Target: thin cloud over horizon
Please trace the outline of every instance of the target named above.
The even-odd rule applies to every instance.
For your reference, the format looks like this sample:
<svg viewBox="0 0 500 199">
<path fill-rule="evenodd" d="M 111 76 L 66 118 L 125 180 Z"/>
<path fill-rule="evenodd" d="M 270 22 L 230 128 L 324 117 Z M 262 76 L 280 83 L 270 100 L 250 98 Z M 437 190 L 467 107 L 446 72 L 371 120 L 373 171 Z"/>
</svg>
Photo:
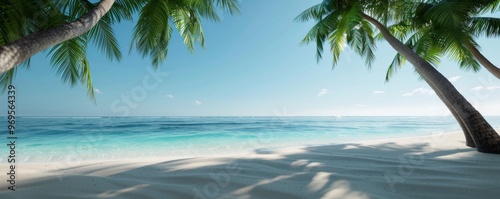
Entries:
<svg viewBox="0 0 500 199">
<path fill-rule="evenodd" d="M 328 93 L 328 89 L 323 89 L 316 95 L 319 97 L 321 97 L 327 94 Z"/>
<path fill-rule="evenodd" d="M 421 87 L 416 89 L 411 92 L 403 94 L 403 96 L 407 97 L 417 95 L 433 95 L 436 93 L 432 90 Z"/>
</svg>

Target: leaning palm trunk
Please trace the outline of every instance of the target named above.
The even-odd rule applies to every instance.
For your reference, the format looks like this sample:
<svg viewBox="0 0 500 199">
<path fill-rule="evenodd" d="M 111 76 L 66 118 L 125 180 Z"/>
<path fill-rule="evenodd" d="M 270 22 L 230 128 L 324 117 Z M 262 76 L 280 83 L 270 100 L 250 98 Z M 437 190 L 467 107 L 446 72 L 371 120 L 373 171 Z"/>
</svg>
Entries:
<svg viewBox="0 0 500 199">
<path fill-rule="evenodd" d="M 87 13 L 76 20 L 50 29 L 32 34 L 15 41 L 9 44 L 0 47 L 0 74 L 1 74 L 15 67 L 35 54 L 52 46 L 79 36 L 90 30 L 109 10 L 115 1 L 116 0 L 101 0 L 101 2 Z"/>
<path fill-rule="evenodd" d="M 479 152 L 492 153 L 500 153 L 500 137 L 484 118 L 456 89 L 447 79 L 432 66 L 391 34 L 385 26 L 375 19 L 365 14 L 361 14 L 363 18 L 376 26 L 387 41 L 395 50 L 406 58 L 414 66 L 416 70 L 431 87 L 435 91 L 437 95 L 447 106 L 459 122 L 461 121 L 467 130 Z"/>
<path fill-rule="evenodd" d="M 475 59 L 479 61 L 489 72 L 499 79 L 500 79 L 500 68 L 497 67 L 488 60 L 477 48 L 470 43 L 466 44 L 467 49 L 471 52 Z"/>
<path fill-rule="evenodd" d="M 451 104 L 445 102 L 445 104 L 452 114 L 459 124 L 465 137 L 466 142 L 466 146 L 472 147 L 476 147 L 476 146 L 471 136 L 471 134 L 469 131 L 469 130 L 458 113 L 454 110 Z"/>
</svg>

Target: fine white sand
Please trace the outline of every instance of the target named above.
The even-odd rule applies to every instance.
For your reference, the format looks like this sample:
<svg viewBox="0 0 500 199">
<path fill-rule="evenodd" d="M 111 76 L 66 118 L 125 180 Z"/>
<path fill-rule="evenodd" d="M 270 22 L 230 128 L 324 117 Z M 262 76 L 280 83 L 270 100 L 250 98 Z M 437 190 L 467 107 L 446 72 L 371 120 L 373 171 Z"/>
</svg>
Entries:
<svg viewBox="0 0 500 199">
<path fill-rule="evenodd" d="M 304 147 L 271 150 L 260 150 L 249 154 L 226 157 L 206 157 L 171 160 L 125 160 L 104 162 L 66 163 L 48 163 L 18 164 L 16 192 L 8 191 L 6 187 L 7 171 L 7 163 L 0 164 L 1 180 L 0 198 L 44 199 L 71 198 L 196 198 L 200 199 L 219 198 L 241 198 L 245 199 L 264 198 L 435 198 L 497 198 L 500 193 L 500 155 L 478 153 L 474 149 L 465 147 L 463 135 L 459 132 L 426 137 L 324 146 Z"/>
</svg>

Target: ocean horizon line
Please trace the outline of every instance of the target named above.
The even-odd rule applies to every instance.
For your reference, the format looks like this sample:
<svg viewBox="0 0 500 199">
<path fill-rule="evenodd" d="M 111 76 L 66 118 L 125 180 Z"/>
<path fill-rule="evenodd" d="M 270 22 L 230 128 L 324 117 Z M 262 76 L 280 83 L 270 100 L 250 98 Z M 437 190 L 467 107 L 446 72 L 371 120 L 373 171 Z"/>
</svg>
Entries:
<svg viewBox="0 0 500 199">
<path fill-rule="evenodd" d="M 214 115 L 198 116 L 134 116 L 136 115 L 128 116 L 75 116 L 71 115 L 63 116 L 37 116 L 30 115 L 26 116 L 15 116 L 18 118 L 129 118 L 133 117 L 154 118 L 204 118 L 202 117 L 211 118 L 221 118 L 226 117 L 224 118 L 233 117 L 246 117 L 250 118 L 257 117 L 454 117 L 451 115 L 332 115 L 328 116 L 316 115 L 318 116 L 312 115 L 295 115 L 273 116 L 263 116 L 259 115 L 251 116 L 250 115 L 234 116 L 229 115 L 227 116 L 218 116 Z M 483 115 L 486 117 L 500 117 L 500 115 Z M 0 118 L 7 118 L 7 116 L 0 116 Z"/>
</svg>

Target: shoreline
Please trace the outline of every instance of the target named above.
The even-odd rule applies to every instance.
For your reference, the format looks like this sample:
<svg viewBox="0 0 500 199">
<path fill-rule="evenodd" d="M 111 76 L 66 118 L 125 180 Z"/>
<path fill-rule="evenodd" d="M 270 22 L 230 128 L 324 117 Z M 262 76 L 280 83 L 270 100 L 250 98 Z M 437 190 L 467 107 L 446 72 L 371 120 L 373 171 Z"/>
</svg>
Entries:
<svg viewBox="0 0 500 199">
<path fill-rule="evenodd" d="M 79 161 L 80 163 L 87 164 L 109 162 L 154 162 L 155 159 L 161 159 L 161 161 L 167 161 L 187 159 L 196 158 L 228 158 L 238 156 L 242 156 L 251 154 L 257 151 L 263 152 L 267 152 L 289 150 L 299 149 L 311 147 L 316 147 L 329 146 L 351 144 L 366 144 L 384 142 L 400 141 L 410 139 L 414 139 L 425 138 L 435 136 L 443 136 L 451 134 L 463 133 L 459 131 L 451 131 L 449 132 L 432 133 L 431 135 L 425 135 L 405 137 L 393 138 L 381 139 L 369 140 L 350 142 L 351 141 L 343 142 L 320 143 L 316 144 L 304 144 L 293 146 L 271 146 L 255 147 L 237 151 L 232 153 L 220 154 L 209 153 L 203 154 L 196 153 L 180 156 L 171 157 L 167 156 L 151 157 L 127 158 L 117 158 L 106 160 L 94 159 Z M 64 161 L 53 161 L 49 162 L 39 161 L 30 161 L 26 162 L 22 162 L 22 164 L 34 165 L 41 164 L 64 164 Z M 496 131 L 500 132 L 500 129 Z"/>
<path fill-rule="evenodd" d="M 154 198 L 243 198 L 424 198 L 451 198 L 494 197 L 500 193 L 496 187 L 500 180 L 500 156 L 491 154 L 477 153 L 475 149 L 466 147 L 462 132 L 450 132 L 425 137 L 392 139 L 388 140 L 316 146 L 300 146 L 268 150 L 256 150 L 252 153 L 219 157 L 200 157 L 176 159 L 140 159 L 82 162 L 67 166 L 48 163 L 19 164 L 19 187 L 15 192 L 7 191 L 5 182 L 1 182 L 0 197 L 17 198 Z M 0 172 L 5 172 L 7 164 L 1 164 Z"/>
</svg>

